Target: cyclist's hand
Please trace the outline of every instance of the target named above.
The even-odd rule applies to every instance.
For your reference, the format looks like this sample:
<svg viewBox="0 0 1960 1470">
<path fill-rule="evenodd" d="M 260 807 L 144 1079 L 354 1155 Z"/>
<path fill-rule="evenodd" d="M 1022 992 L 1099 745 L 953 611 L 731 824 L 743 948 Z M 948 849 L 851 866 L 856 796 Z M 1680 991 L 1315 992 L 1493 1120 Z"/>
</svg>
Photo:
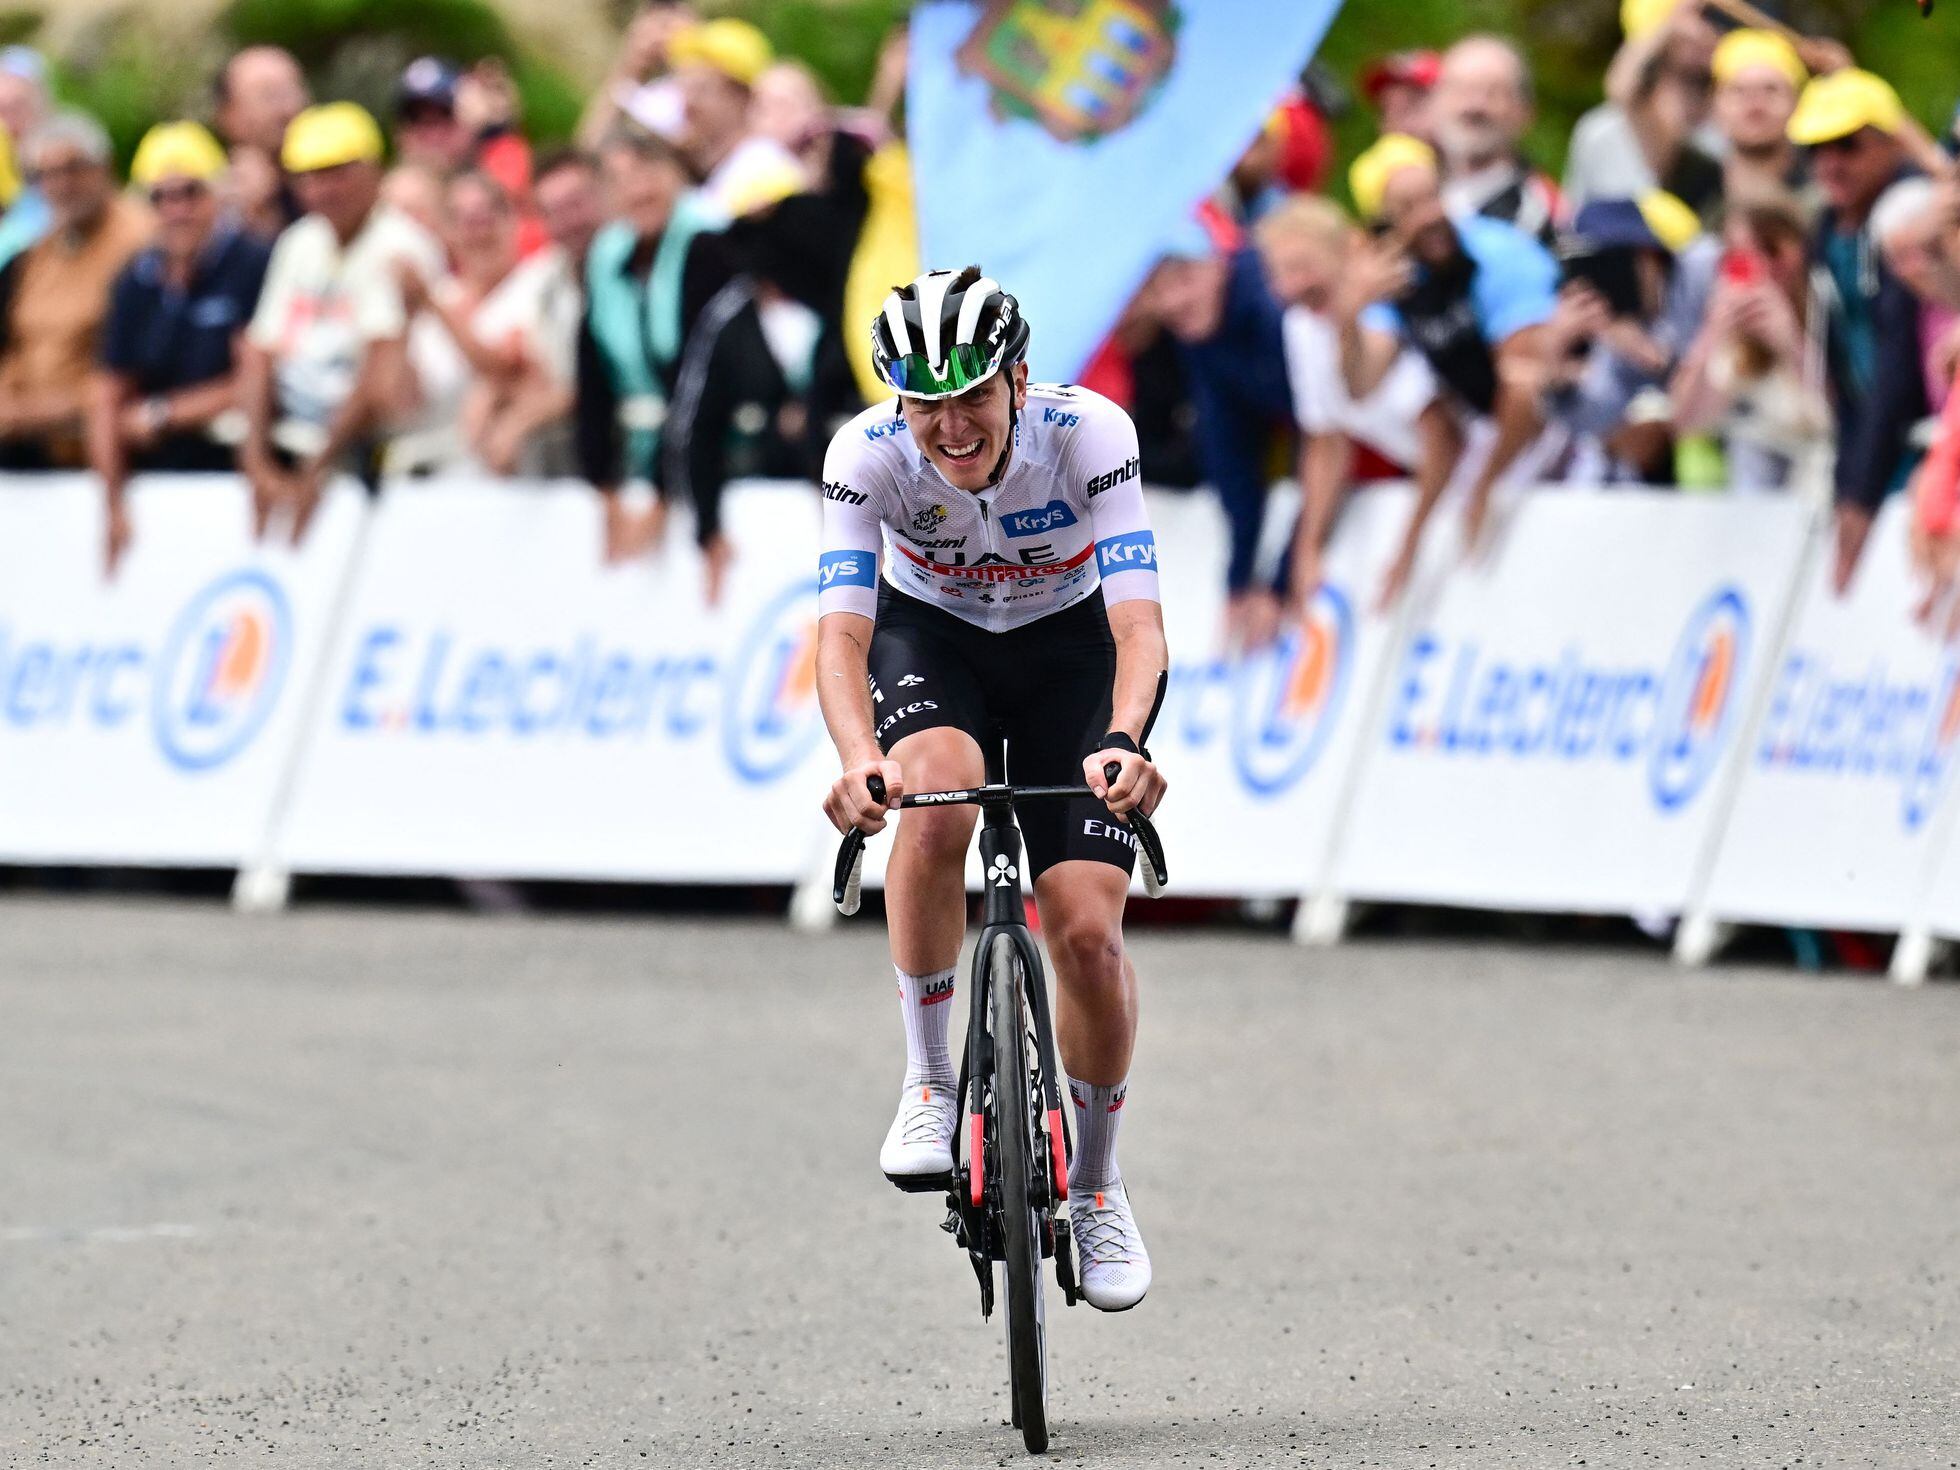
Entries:
<svg viewBox="0 0 1960 1470">
<path fill-rule="evenodd" d="M 1153 813 L 1167 789 L 1167 782 L 1152 762 L 1135 753 L 1113 748 L 1101 750 L 1084 760 L 1086 785 L 1117 815 L 1139 808 L 1147 815 Z M 1113 762 L 1121 766 L 1116 781 L 1111 782 L 1105 776 L 1104 767 Z"/>
<path fill-rule="evenodd" d="M 851 767 L 835 781 L 824 803 L 825 813 L 841 833 L 855 828 L 869 835 L 882 831 L 886 825 L 885 814 L 903 793 L 902 775 L 898 763 L 888 760 L 878 760 Z M 867 777 L 880 776 L 885 786 L 886 801 L 881 804 L 873 799 L 867 785 Z"/>
</svg>

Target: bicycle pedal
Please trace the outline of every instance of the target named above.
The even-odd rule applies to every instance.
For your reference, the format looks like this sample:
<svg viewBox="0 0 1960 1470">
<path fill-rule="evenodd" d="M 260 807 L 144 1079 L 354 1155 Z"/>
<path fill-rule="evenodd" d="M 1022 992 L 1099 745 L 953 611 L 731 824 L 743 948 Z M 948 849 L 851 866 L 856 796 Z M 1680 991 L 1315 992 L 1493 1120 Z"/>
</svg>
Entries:
<svg viewBox="0 0 1960 1470">
<path fill-rule="evenodd" d="M 908 1175 L 885 1174 L 886 1178 L 900 1191 L 908 1193 L 944 1193 L 953 1186 L 952 1174 L 943 1172 L 936 1174 Z"/>
</svg>

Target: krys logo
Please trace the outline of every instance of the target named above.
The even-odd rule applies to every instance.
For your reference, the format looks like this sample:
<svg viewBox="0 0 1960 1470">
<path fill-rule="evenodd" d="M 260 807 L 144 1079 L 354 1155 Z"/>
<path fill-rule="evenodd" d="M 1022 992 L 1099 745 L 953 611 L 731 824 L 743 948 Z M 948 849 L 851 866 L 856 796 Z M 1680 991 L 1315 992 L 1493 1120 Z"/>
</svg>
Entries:
<svg viewBox="0 0 1960 1470">
<path fill-rule="evenodd" d="M 1289 625 L 1270 646 L 1238 660 L 1215 659 L 1202 665 L 1180 665 L 1173 670 L 1162 729 L 1195 751 L 1228 737 L 1235 771 L 1246 790 L 1260 797 L 1278 796 L 1302 781 L 1323 754 L 1345 708 L 1354 660 L 1354 633 L 1351 603 L 1341 591 L 1325 583 L 1310 604 L 1305 621 Z"/>
<path fill-rule="evenodd" d="M 572 632 L 562 641 L 517 645 L 461 635 L 445 628 L 374 624 L 360 633 L 337 705 L 340 726 L 355 735 L 431 739 L 505 739 L 523 743 L 662 741 L 677 745 L 718 745 L 740 778 L 762 784 L 797 768 L 823 734 L 815 696 L 816 582 L 806 578 L 782 588 L 727 644 L 696 642 L 692 624 L 676 629 L 664 647 L 610 642 L 591 632 Z"/>
<path fill-rule="evenodd" d="M 1650 795 L 1664 813 L 1682 808 L 1702 789 L 1722 757 L 1739 715 L 1740 678 L 1749 653 L 1750 623 L 1745 600 L 1737 588 L 1721 587 L 1692 610 L 1665 666 L 1600 662 L 1575 645 L 1550 661 L 1515 661 L 1472 640 L 1453 641 L 1427 631 L 1412 639 L 1391 695 L 1387 740 L 1393 747 L 1433 749 L 1454 758 L 1645 763 Z"/>
<path fill-rule="evenodd" d="M 292 643 L 290 608 L 281 589 L 263 573 L 246 569 L 221 578 L 194 597 L 169 631 L 159 655 L 152 690 L 152 723 L 160 749 L 177 765 L 188 770 L 208 769 L 229 759 L 250 742 L 272 712 L 287 673 Z"/>
<path fill-rule="evenodd" d="M 1919 830 L 1937 805 L 1956 763 L 1956 745 L 1960 743 L 1960 660 L 1950 658 L 1922 676 L 1895 675 L 1882 657 L 1852 670 L 1836 665 L 1826 650 L 1796 646 L 1781 663 L 1755 756 L 1758 768 L 1788 772 L 1821 781 L 1882 783 L 1898 790 L 1900 823 L 1908 833 Z"/>
</svg>

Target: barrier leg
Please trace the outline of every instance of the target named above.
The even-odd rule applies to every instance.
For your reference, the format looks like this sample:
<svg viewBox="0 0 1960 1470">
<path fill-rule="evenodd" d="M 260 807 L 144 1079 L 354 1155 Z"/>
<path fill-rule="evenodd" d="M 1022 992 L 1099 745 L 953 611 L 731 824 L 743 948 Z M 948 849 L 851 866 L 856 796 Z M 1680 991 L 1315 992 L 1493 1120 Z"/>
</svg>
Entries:
<svg viewBox="0 0 1960 1470">
<path fill-rule="evenodd" d="M 1350 915 L 1350 904 L 1346 897 L 1323 887 L 1302 900 L 1296 910 L 1291 932 L 1294 943 L 1316 947 L 1332 947 L 1345 938 Z"/>
<path fill-rule="evenodd" d="M 1735 926 L 1718 921 L 1703 909 L 1685 916 L 1677 927 L 1672 956 L 1678 964 L 1698 968 L 1709 964 L 1732 939 L 1735 933 Z"/>
<path fill-rule="evenodd" d="M 1888 972 L 1889 978 L 1897 984 L 1915 986 L 1924 983 L 1936 959 L 1942 956 L 1947 946 L 1934 938 L 1928 930 L 1916 927 L 1902 933 L 1895 947 Z"/>
<path fill-rule="evenodd" d="M 379 505 L 363 491 L 359 502 L 361 516 L 339 585 L 335 590 L 321 635 L 322 653 L 312 685 L 301 691 L 294 736 L 275 790 L 264 837 L 256 855 L 235 874 L 230 904 L 236 913 L 281 912 L 289 903 L 292 875 L 283 862 L 284 831 L 297 786 L 336 667 L 335 655 L 364 561 L 365 548 Z"/>
<path fill-rule="evenodd" d="M 788 915 L 792 928 L 803 933 L 818 934 L 832 931 L 840 917 L 833 902 L 832 891 L 835 835 L 827 823 L 822 826 L 822 836 L 812 843 L 813 855 L 793 890 Z"/>
</svg>

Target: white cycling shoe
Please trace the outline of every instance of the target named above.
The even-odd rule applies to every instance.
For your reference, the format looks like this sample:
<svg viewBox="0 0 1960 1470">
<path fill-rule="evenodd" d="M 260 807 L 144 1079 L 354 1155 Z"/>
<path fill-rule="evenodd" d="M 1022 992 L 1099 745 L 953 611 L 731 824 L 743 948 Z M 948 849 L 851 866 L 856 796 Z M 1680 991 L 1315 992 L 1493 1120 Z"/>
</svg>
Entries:
<svg viewBox="0 0 1960 1470">
<path fill-rule="evenodd" d="M 953 1169 L 952 1143 L 956 1124 L 956 1087 L 934 1083 L 905 1087 L 900 1097 L 897 1112 L 880 1151 L 880 1168 L 899 1189 L 928 1191 L 940 1187 Z"/>
<path fill-rule="evenodd" d="M 1120 1179 L 1099 1190 L 1071 1187 L 1069 1202 L 1073 1237 L 1077 1247 L 1082 1295 L 1092 1307 L 1108 1312 L 1126 1311 L 1139 1303 L 1151 1285 L 1152 1267 Z"/>
</svg>

